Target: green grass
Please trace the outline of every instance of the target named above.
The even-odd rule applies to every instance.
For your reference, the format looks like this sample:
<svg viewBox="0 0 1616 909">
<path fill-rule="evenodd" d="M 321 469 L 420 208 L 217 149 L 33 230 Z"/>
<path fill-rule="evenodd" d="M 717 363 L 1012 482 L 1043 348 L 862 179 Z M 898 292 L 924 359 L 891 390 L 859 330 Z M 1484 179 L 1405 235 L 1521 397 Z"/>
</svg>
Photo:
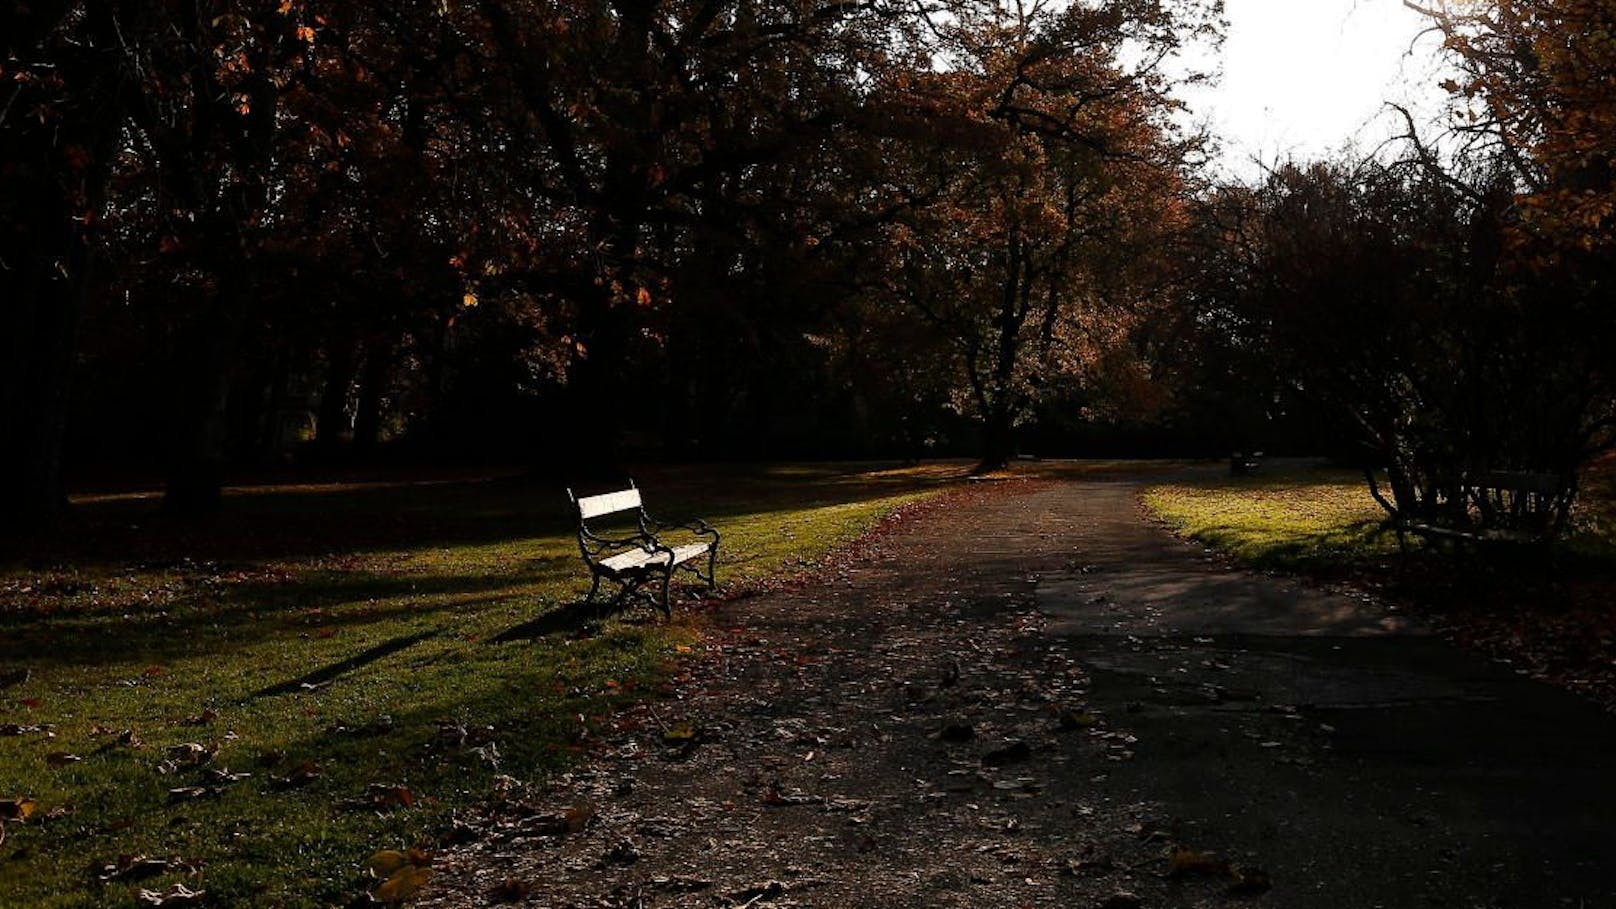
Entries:
<svg viewBox="0 0 1616 909">
<path fill-rule="evenodd" d="M 1206 543 L 1256 567 L 1307 571 L 1339 571 L 1398 552 L 1396 535 L 1381 528 L 1387 514 L 1371 497 L 1361 473 L 1347 470 L 1295 467 L 1242 477 L 1218 476 L 1194 483 L 1165 484 L 1147 488 L 1142 500 L 1153 513 L 1181 535 Z M 1616 567 L 1616 458 L 1606 458 L 1585 469 L 1570 532 L 1558 551 L 1588 568 Z M 1429 550 L 1422 540 L 1411 536 L 1407 542 L 1411 551 Z"/>
<path fill-rule="evenodd" d="M 1316 571 L 1397 551 L 1395 536 L 1379 528 L 1386 515 L 1369 493 L 1360 473 L 1338 470 L 1296 469 L 1239 477 L 1221 477 L 1194 484 L 1168 484 L 1149 487 L 1142 496 L 1147 507 L 1178 533 L 1229 553 L 1244 562 L 1261 567 Z"/>
<path fill-rule="evenodd" d="M 150 518 L 151 501 L 127 494 L 85 498 L 71 542 L 43 548 L 0 572 L 0 720 L 25 731 L 0 737 L 0 802 L 31 800 L 30 818 L 6 820 L 0 851 L 0 907 L 134 906 L 138 889 L 162 890 L 177 882 L 208 891 L 210 905 L 297 907 L 347 903 L 370 885 L 361 869 L 372 852 L 427 844 L 457 811 L 492 797 L 500 775 L 541 782 L 585 751 L 591 731 L 627 701 L 655 696 L 698 640 L 690 621 L 607 624 L 589 634 L 533 630 L 588 588 L 558 488 L 508 479 L 479 482 L 356 484 L 231 490 L 226 517 L 212 528 L 165 525 Z M 818 558 L 893 508 L 960 478 L 963 464 L 885 471 L 858 465 L 661 470 L 640 477 L 654 513 L 701 515 L 725 533 L 718 574 L 725 587 L 752 585 Z M 171 861 L 174 867 L 140 880 L 99 878 L 132 855 Z M 170 749 L 191 742 L 213 752 L 207 764 L 163 771 Z M 223 786 L 206 776 L 211 769 L 252 775 Z M 193 800 L 169 790 L 216 786 Z"/>
</svg>

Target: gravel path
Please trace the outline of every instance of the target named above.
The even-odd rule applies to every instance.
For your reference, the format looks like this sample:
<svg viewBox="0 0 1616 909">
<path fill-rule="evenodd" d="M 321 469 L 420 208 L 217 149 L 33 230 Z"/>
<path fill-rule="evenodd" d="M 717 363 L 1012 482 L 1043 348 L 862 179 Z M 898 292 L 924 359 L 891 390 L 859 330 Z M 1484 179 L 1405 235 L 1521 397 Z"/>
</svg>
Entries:
<svg viewBox="0 0 1616 909">
<path fill-rule="evenodd" d="M 1616 873 L 1603 860 L 1600 836 L 1612 815 L 1611 722 L 1589 707 L 1459 654 L 1358 598 L 1232 570 L 1142 520 L 1135 502 L 1139 478 L 986 483 L 901 512 L 804 586 L 724 603 L 675 697 L 620 715 L 580 770 L 470 819 L 471 841 L 443 852 L 420 906 L 459 907 L 518 902 L 557 907 L 890 907 L 1498 906 L 1616 906 Z"/>
</svg>

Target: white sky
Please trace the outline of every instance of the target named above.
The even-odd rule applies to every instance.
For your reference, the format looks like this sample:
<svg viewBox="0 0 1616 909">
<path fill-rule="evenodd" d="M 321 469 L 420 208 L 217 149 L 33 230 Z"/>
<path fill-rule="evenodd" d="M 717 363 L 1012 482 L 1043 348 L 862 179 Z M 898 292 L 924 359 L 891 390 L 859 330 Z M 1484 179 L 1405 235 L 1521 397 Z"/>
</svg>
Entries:
<svg viewBox="0 0 1616 909">
<path fill-rule="evenodd" d="M 1366 153 L 1403 130 L 1401 119 L 1385 110 L 1383 101 L 1399 101 L 1417 110 L 1427 121 L 1436 119 L 1446 94 L 1440 88 L 1439 38 L 1422 32 L 1426 21 L 1396 0 L 1225 0 L 1229 27 L 1221 56 L 1222 77 L 1219 85 L 1189 94 L 1193 117 L 1223 138 L 1223 151 L 1217 162 L 1233 176 L 1252 177 L 1261 172 L 1261 166 L 1289 157 L 1304 159 L 1325 156 L 1351 142 Z"/>
</svg>

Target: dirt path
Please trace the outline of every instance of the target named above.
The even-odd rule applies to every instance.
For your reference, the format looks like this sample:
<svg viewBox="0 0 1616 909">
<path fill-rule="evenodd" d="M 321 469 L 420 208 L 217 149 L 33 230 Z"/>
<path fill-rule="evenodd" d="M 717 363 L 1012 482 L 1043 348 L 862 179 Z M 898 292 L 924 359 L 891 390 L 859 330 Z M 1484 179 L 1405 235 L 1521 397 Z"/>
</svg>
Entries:
<svg viewBox="0 0 1616 909">
<path fill-rule="evenodd" d="M 1603 860 L 1616 789 L 1609 766 L 1616 730 L 1597 710 L 1460 654 L 1355 599 L 1227 569 L 1140 519 L 1134 479 L 986 485 L 900 518 L 810 586 L 726 604 L 677 699 L 622 716 L 583 769 L 475 824 L 480 837 L 443 855 L 422 905 L 456 907 L 522 900 L 545 906 L 1087 907 L 1292 906 L 1616 906 L 1616 870 Z"/>
</svg>

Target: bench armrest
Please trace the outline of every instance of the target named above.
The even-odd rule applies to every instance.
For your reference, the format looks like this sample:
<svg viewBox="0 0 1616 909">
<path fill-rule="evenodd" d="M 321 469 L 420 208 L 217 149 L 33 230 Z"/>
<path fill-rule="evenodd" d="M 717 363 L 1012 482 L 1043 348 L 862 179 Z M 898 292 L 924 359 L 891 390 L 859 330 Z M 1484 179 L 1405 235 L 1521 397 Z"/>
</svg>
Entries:
<svg viewBox="0 0 1616 909">
<path fill-rule="evenodd" d="M 604 537 L 594 534 L 586 529 L 579 532 L 580 540 L 601 547 L 638 547 L 650 552 L 658 542 L 653 535 L 643 532 L 624 537 Z"/>
<path fill-rule="evenodd" d="M 686 530 L 701 536 L 710 536 L 716 543 L 720 536 L 717 530 L 713 528 L 704 520 L 697 519 L 675 522 L 664 522 L 653 517 L 648 513 L 643 513 L 642 522 L 642 528 L 646 534 L 655 538 L 656 534 L 666 530 L 679 529 Z"/>
</svg>

